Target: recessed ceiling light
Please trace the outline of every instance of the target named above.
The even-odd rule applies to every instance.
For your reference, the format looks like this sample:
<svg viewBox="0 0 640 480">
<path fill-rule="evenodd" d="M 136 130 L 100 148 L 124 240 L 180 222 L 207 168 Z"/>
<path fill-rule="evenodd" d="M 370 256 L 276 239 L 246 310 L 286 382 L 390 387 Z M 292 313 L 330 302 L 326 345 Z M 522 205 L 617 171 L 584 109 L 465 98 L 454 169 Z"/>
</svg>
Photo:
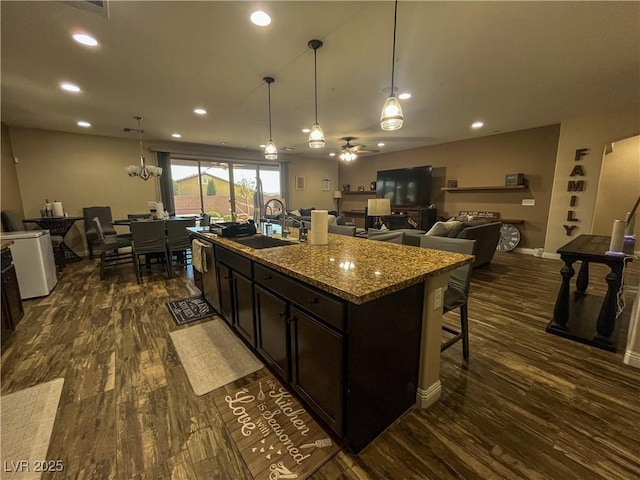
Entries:
<svg viewBox="0 0 640 480">
<path fill-rule="evenodd" d="M 171 136 L 174 138 L 181 138 L 182 136 L 181 134 L 177 133 L 173 133 Z"/>
<path fill-rule="evenodd" d="M 64 82 L 60 84 L 60 88 L 64 90 L 69 92 L 76 93 L 80 92 L 82 90 L 76 85 L 68 82 Z"/>
<path fill-rule="evenodd" d="M 263 148 L 266 148 L 266 144 L 261 144 L 260 143 L 259 148 L 265 149 Z"/>
<path fill-rule="evenodd" d="M 399 99 L 404 100 L 411 98 L 412 95 L 410 93 L 406 92 L 405 93 L 401 93 L 398 97 Z"/>
<path fill-rule="evenodd" d="M 376 145 L 380 147 L 381 147 L 385 145 L 383 142 L 380 142 Z"/>
<path fill-rule="evenodd" d="M 88 128 L 92 126 L 91 125 L 89 122 L 85 121 L 79 121 L 78 120 L 77 125 L 84 128 Z"/>
<path fill-rule="evenodd" d="M 280 149 L 283 151 L 292 151 L 295 149 L 291 147 L 284 147 Z"/>
<path fill-rule="evenodd" d="M 201 108 L 195 108 L 193 112 L 199 115 L 206 115 L 207 113 L 207 111 L 205 109 Z"/>
<path fill-rule="evenodd" d="M 308 128 L 303 128 L 302 131 L 304 133 L 310 133 L 311 130 Z"/>
<path fill-rule="evenodd" d="M 329 156 L 333 157 L 337 154 L 334 153 L 329 153 Z"/>
<path fill-rule="evenodd" d="M 96 46 L 98 45 L 98 41 L 93 37 L 92 36 L 85 33 L 77 33 L 72 36 L 75 41 L 86 46 Z"/>
<path fill-rule="evenodd" d="M 483 127 L 484 125 L 485 124 L 481 121 L 477 121 L 473 123 L 472 123 L 471 127 L 474 129 L 478 129 Z"/>
<path fill-rule="evenodd" d="M 262 11 L 256 11 L 251 14 L 250 18 L 252 22 L 256 25 L 261 26 L 266 26 L 270 24 L 271 22 L 271 17 L 266 13 Z"/>
</svg>

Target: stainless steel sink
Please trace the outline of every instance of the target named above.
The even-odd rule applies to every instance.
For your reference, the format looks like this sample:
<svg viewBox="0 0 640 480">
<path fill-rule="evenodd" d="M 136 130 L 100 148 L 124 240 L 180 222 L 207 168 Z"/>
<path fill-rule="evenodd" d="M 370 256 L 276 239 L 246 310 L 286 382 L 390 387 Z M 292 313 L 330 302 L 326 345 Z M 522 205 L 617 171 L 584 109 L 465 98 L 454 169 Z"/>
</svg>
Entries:
<svg viewBox="0 0 640 480">
<path fill-rule="evenodd" d="M 254 235 L 256 236 L 251 236 L 230 238 L 228 239 L 247 246 L 256 249 L 260 249 L 277 247 L 282 246 L 293 245 L 296 243 L 278 238 L 261 235 Z"/>
</svg>

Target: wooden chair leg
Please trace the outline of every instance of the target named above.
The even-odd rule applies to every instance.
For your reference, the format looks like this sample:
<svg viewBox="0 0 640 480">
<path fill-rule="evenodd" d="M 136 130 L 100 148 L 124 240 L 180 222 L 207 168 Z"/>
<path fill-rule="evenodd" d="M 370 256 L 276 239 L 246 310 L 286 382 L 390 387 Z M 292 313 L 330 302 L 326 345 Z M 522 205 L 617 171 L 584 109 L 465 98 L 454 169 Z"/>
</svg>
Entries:
<svg viewBox="0 0 640 480">
<path fill-rule="evenodd" d="M 141 275 L 139 262 L 139 258 L 138 254 L 134 253 L 134 270 L 136 275 L 137 283 L 141 283 Z"/>
<path fill-rule="evenodd" d="M 100 279 L 103 280 L 104 280 L 105 276 L 105 268 L 106 256 L 106 252 L 102 252 L 100 256 Z"/>
<path fill-rule="evenodd" d="M 468 317 L 468 307 L 466 303 L 460 307 L 461 332 L 462 336 L 463 352 L 463 357 L 466 362 L 469 358 L 469 340 Z"/>
</svg>

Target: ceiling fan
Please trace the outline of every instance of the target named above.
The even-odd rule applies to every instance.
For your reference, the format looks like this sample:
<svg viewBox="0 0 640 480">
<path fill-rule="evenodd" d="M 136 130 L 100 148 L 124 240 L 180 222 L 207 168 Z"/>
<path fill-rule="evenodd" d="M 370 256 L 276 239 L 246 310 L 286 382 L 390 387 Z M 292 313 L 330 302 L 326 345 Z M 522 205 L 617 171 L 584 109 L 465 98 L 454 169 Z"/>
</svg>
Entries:
<svg viewBox="0 0 640 480">
<path fill-rule="evenodd" d="M 356 159 L 358 154 L 375 153 L 379 152 L 379 150 L 367 149 L 365 145 L 359 144 L 354 145 L 350 142 L 358 138 L 349 136 L 347 137 L 342 137 L 341 139 L 346 141 L 346 144 L 341 146 L 341 151 L 340 158 L 345 161 L 351 161 Z"/>
</svg>

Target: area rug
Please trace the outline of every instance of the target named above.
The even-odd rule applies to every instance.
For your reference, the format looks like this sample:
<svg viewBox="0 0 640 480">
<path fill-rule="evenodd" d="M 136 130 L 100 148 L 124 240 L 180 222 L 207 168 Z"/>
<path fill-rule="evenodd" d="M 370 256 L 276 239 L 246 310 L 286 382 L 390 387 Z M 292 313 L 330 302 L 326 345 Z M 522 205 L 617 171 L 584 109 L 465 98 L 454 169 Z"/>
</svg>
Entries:
<svg viewBox="0 0 640 480">
<path fill-rule="evenodd" d="M 301 402 L 282 386 L 276 378 L 265 369 L 266 375 L 245 386 L 237 388 L 225 387 L 214 392 L 214 400 L 226 426 L 254 479 L 304 479 L 309 476 L 340 450 L 333 440 L 309 414 Z"/>
<path fill-rule="evenodd" d="M 24 480 L 39 479 L 44 471 L 61 471 L 65 466 L 54 459 L 47 459 L 47 453 L 63 385 L 64 379 L 60 378 L 10 394 L 0 397 L 1 450 L 2 470 L 4 474 L 1 478 L 7 478 Z"/>
<path fill-rule="evenodd" d="M 181 325 L 215 315 L 215 311 L 203 297 L 192 297 L 170 302 L 167 302 L 167 306 L 176 324 Z"/>
<path fill-rule="evenodd" d="M 194 391 L 196 395 L 201 396 L 233 381 L 243 377 L 260 369 L 264 366 L 231 330 L 222 319 L 218 318 L 208 322 L 171 332 L 170 336 Z"/>
</svg>

